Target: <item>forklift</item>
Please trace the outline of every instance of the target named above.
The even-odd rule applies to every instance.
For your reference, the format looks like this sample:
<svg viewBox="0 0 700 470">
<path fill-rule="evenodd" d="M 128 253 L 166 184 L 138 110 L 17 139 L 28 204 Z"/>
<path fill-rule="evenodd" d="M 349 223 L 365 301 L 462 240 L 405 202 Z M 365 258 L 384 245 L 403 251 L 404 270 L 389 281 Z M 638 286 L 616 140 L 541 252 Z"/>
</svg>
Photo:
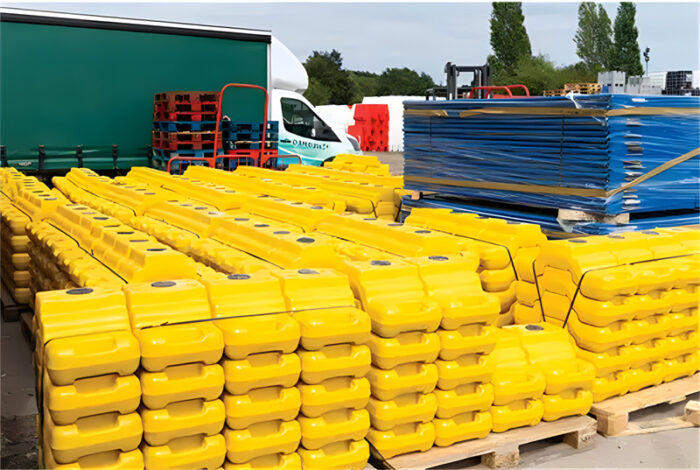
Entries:
<svg viewBox="0 0 700 470">
<path fill-rule="evenodd" d="M 426 100 L 435 99 L 442 96 L 448 100 L 461 99 L 493 99 L 526 97 L 530 96 L 528 88 L 522 84 L 499 86 L 490 86 L 491 74 L 490 65 L 487 63 L 480 66 L 462 66 L 447 62 L 444 69 L 446 76 L 446 86 L 442 87 L 436 87 L 426 90 Z M 461 86 L 458 87 L 457 82 L 460 73 L 473 73 L 473 78 L 471 85 Z M 512 92 L 515 90 L 523 90 L 522 94 Z M 501 91 L 506 93 L 495 93 Z"/>
</svg>

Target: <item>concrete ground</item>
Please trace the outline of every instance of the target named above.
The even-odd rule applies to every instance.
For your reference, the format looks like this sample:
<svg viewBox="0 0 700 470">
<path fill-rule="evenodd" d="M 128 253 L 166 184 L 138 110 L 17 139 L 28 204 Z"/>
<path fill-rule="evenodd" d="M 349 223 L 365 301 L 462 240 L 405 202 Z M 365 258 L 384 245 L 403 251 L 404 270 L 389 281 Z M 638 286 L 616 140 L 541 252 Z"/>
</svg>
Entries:
<svg viewBox="0 0 700 470">
<path fill-rule="evenodd" d="M 391 175 L 403 175 L 404 165 L 403 152 L 366 152 L 367 155 L 372 155 L 377 156 L 382 163 L 389 164 L 390 168 Z"/>
</svg>

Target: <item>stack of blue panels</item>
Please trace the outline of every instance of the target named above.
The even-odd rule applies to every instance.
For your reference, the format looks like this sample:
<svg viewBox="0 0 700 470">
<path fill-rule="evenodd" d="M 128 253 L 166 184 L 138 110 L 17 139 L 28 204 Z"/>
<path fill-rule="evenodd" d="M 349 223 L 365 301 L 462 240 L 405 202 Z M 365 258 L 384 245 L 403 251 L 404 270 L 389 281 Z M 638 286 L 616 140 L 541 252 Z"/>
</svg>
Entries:
<svg viewBox="0 0 700 470">
<path fill-rule="evenodd" d="M 664 163 L 700 147 L 700 98 L 677 96 L 647 96 L 603 94 L 568 97 L 539 97 L 524 99 L 424 101 L 405 101 L 404 135 L 406 188 L 411 190 L 437 192 L 441 198 L 454 196 L 544 208 L 581 210 L 592 213 L 611 214 L 695 209 L 699 208 L 700 160 L 697 156 L 675 166 L 631 188 L 614 195 L 604 195 Z M 491 188 L 493 182 L 521 185 L 507 190 Z M 579 189 L 598 190 L 595 194 L 576 194 Z M 488 187 L 469 187 L 475 183 Z"/>
</svg>

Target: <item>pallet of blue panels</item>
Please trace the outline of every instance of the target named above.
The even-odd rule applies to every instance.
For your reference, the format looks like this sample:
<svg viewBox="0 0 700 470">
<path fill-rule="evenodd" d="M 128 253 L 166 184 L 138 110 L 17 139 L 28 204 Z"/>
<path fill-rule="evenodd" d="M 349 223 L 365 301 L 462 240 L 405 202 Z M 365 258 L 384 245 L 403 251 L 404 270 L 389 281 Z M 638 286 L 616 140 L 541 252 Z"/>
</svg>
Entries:
<svg viewBox="0 0 700 470">
<path fill-rule="evenodd" d="M 611 234 L 635 230 L 650 230 L 657 228 L 700 224 L 700 213 L 695 210 L 666 211 L 637 213 L 613 216 L 580 216 L 576 214 L 568 218 L 564 212 L 553 209 L 529 207 L 520 205 L 454 197 L 442 197 L 435 195 L 415 196 L 408 195 L 402 197 L 401 208 L 401 220 L 405 219 L 413 208 L 445 208 L 457 212 L 468 212 L 491 218 L 499 218 L 518 223 L 534 223 L 541 226 L 543 232 L 550 238 L 566 238 L 574 236 Z"/>
<path fill-rule="evenodd" d="M 612 94 L 491 100 L 408 101 L 404 105 L 405 180 L 407 189 L 438 194 L 442 198 L 455 197 L 540 208 L 576 211 L 603 216 L 626 214 L 653 214 L 663 212 L 697 210 L 700 206 L 697 188 L 700 183 L 700 165 L 698 161 L 700 134 L 700 99 L 695 97 L 615 95 Z"/>
</svg>

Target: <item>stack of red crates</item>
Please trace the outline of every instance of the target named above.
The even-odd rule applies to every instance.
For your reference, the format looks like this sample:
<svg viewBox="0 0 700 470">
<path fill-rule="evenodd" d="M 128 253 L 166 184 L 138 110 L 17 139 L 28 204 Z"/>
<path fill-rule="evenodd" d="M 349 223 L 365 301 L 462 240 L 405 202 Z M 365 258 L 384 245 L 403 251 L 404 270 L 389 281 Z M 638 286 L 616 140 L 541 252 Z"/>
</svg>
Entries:
<svg viewBox="0 0 700 470">
<path fill-rule="evenodd" d="M 348 127 L 348 133 L 357 138 L 363 151 L 379 151 L 383 152 L 388 151 L 389 113 L 388 105 L 384 104 L 356 104 L 354 114 L 355 124 Z"/>
<path fill-rule="evenodd" d="M 152 140 L 154 159 L 159 163 L 167 163 L 168 159 L 176 155 L 197 157 L 212 156 L 213 152 L 217 109 L 219 92 L 203 92 L 186 91 L 182 92 L 166 92 L 154 94 L 154 124 L 152 134 Z"/>
</svg>

